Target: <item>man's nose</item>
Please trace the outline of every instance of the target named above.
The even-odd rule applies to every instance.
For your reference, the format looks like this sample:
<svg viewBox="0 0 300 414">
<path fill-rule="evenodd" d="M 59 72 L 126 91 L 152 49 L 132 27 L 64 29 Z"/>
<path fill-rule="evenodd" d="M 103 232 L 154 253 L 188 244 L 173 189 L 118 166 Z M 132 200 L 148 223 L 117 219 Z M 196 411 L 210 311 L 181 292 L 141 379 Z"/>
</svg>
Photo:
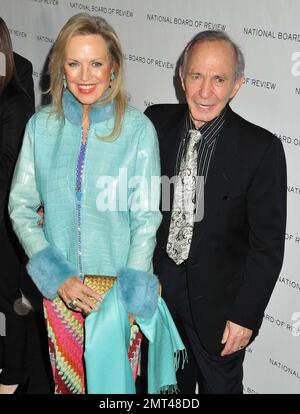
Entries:
<svg viewBox="0 0 300 414">
<path fill-rule="evenodd" d="M 203 80 L 200 86 L 199 93 L 202 97 L 206 98 L 210 96 L 212 92 L 211 81 L 208 79 L 203 79 Z"/>
</svg>

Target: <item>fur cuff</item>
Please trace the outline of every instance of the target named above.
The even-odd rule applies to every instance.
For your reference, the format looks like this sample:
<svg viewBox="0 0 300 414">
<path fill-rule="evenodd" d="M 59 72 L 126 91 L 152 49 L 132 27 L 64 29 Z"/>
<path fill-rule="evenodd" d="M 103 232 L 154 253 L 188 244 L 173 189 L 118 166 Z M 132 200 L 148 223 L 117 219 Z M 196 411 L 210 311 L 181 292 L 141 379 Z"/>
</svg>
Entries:
<svg viewBox="0 0 300 414">
<path fill-rule="evenodd" d="M 29 274 L 38 288 L 44 296 L 50 299 L 54 299 L 57 295 L 57 290 L 69 277 L 77 275 L 78 273 L 77 269 L 69 262 L 66 259 L 56 247 L 49 245 L 49 246 L 35 254 L 29 261 L 27 265 L 27 270 Z"/>
<path fill-rule="evenodd" d="M 158 279 L 154 274 L 142 271 L 140 271 L 128 268 L 121 268 L 117 273 L 117 288 L 122 302 L 127 312 L 145 319 L 152 317 L 156 309 L 158 301 Z"/>
</svg>

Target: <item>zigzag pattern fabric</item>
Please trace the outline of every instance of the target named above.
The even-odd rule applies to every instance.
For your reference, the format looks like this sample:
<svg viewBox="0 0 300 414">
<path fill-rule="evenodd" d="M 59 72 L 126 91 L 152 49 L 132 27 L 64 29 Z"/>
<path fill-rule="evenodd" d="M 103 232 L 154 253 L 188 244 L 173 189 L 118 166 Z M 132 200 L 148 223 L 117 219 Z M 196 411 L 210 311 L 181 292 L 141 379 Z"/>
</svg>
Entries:
<svg viewBox="0 0 300 414">
<path fill-rule="evenodd" d="M 81 313 L 73 311 L 67 308 L 61 299 L 58 297 L 52 301 L 44 298 L 44 311 L 48 332 L 48 343 L 51 363 L 55 386 L 55 394 L 86 394 L 85 383 L 85 377 L 83 361 L 84 345 L 84 319 Z M 140 366 L 140 355 L 142 335 L 137 325 L 133 325 L 131 331 L 130 346 L 128 352 L 129 361 L 131 366 L 134 380 L 136 380 Z"/>
<path fill-rule="evenodd" d="M 74 312 L 68 309 L 59 297 L 52 301 L 44 298 L 44 310 L 48 332 L 48 341 L 50 357 L 55 386 L 55 394 L 85 394 L 85 378 L 83 364 L 84 321 L 82 314 L 78 312 Z"/>
</svg>

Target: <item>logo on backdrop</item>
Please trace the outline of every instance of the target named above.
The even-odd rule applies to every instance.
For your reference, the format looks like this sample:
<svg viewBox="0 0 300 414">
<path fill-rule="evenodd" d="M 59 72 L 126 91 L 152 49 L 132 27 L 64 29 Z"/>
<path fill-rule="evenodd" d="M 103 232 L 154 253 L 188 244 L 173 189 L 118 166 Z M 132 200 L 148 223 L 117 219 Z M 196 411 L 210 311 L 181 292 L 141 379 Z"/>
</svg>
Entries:
<svg viewBox="0 0 300 414">
<path fill-rule="evenodd" d="M 294 243 L 300 246 L 300 235 L 296 235 L 287 233 L 286 232 L 285 237 L 286 242 Z"/>
<path fill-rule="evenodd" d="M 244 384 L 243 386 L 244 394 L 246 393 L 247 394 L 259 394 L 257 390 L 256 392 L 256 389 L 253 388 Z"/>
<path fill-rule="evenodd" d="M 282 370 L 285 373 L 290 375 L 294 377 L 294 379 L 300 379 L 300 372 L 291 367 L 290 367 L 283 363 L 270 357 L 269 359 L 269 363 L 275 367 Z"/>
<path fill-rule="evenodd" d="M 281 31 L 276 32 L 267 28 L 262 28 L 244 27 L 243 34 L 249 36 L 255 37 L 259 37 L 289 41 L 296 42 L 300 42 L 300 33 L 281 32 Z"/>
<path fill-rule="evenodd" d="M 125 61 L 127 61 L 135 63 L 144 64 L 157 67 L 163 69 L 169 69 L 174 70 L 175 66 L 175 64 L 171 62 L 164 60 L 162 60 L 156 57 L 154 59 L 153 57 L 141 56 L 134 54 L 128 54 L 124 53 L 123 56 Z"/>
<path fill-rule="evenodd" d="M 14 29 L 9 29 L 10 34 L 11 36 L 20 37 L 27 38 L 27 33 L 25 32 Z"/>
<path fill-rule="evenodd" d="M 291 319 L 292 322 L 288 321 L 288 322 L 270 314 L 265 313 L 264 316 L 264 320 L 269 323 L 275 325 L 279 328 L 283 329 L 290 333 L 294 336 L 299 336 L 300 334 L 300 312 L 293 314 L 294 316 L 295 314 L 294 319 Z M 297 316 L 298 314 L 298 318 L 297 320 Z"/>
<path fill-rule="evenodd" d="M 300 188 L 296 186 L 288 185 L 287 188 L 288 193 L 298 196 L 300 196 Z"/>
<path fill-rule="evenodd" d="M 41 72 L 33 71 L 33 77 L 38 78 L 38 79 L 43 77 L 43 72 Z"/>
<path fill-rule="evenodd" d="M 201 30 L 222 30 L 224 33 L 226 29 L 226 24 L 213 22 L 209 22 L 204 20 L 200 20 L 190 19 L 186 17 L 170 16 L 165 16 L 158 14 L 147 13 L 146 19 L 151 22 L 173 24 L 179 26 L 191 27 L 195 27 Z"/>
<path fill-rule="evenodd" d="M 271 90 L 271 91 L 276 89 L 276 83 L 268 80 L 263 80 L 249 77 L 245 77 L 244 80 L 244 84 L 248 86 L 252 86 L 257 88 Z"/>
<path fill-rule="evenodd" d="M 131 18 L 134 16 L 134 12 L 131 10 L 127 10 L 102 6 L 96 5 L 90 5 L 71 1 L 69 4 L 70 8 L 74 8 L 81 11 L 105 14 L 119 16 L 117 17 Z"/>
<path fill-rule="evenodd" d="M 147 108 L 147 107 L 155 104 L 155 102 L 153 101 L 148 100 L 144 100 L 144 107 Z"/>
<path fill-rule="evenodd" d="M 300 148 L 300 138 L 295 138 L 282 134 L 281 134 L 274 132 L 274 133 L 281 141 L 284 144 L 292 145 L 298 147 L 296 148 Z M 299 89 L 300 91 L 300 88 Z"/>
<path fill-rule="evenodd" d="M 59 4 L 59 0 L 33 0 L 34 2 L 42 4 L 46 4 L 52 6 L 52 5 L 57 6 Z"/>
<path fill-rule="evenodd" d="M 49 43 L 53 44 L 55 41 L 55 39 L 51 38 L 50 37 L 38 34 L 36 36 L 38 41 L 42 42 Z"/>
<path fill-rule="evenodd" d="M 286 286 L 291 288 L 294 289 L 300 293 L 300 286 L 299 282 L 295 282 L 297 281 L 291 279 L 284 276 L 279 276 L 278 281 L 279 282 Z"/>
<path fill-rule="evenodd" d="M 192 27 L 196 28 L 200 30 L 215 30 L 226 31 L 226 25 L 222 23 L 216 22 L 212 22 L 203 20 L 193 19 L 181 16 L 160 15 L 156 14 L 148 13 L 146 15 L 146 19 L 152 23 L 172 24 L 175 25 L 187 27 Z"/>
</svg>

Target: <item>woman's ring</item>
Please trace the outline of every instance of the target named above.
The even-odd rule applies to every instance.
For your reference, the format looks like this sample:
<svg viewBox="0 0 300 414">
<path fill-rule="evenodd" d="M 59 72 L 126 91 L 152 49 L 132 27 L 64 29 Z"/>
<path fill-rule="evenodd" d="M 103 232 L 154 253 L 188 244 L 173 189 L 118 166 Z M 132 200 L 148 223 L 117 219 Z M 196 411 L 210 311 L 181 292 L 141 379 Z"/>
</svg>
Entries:
<svg viewBox="0 0 300 414">
<path fill-rule="evenodd" d="M 77 301 L 75 298 L 73 301 L 69 302 L 68 307 L 73 310 L 75 310 L 77 306 L 76 307 L 77 303 Z"/>
</svg>

